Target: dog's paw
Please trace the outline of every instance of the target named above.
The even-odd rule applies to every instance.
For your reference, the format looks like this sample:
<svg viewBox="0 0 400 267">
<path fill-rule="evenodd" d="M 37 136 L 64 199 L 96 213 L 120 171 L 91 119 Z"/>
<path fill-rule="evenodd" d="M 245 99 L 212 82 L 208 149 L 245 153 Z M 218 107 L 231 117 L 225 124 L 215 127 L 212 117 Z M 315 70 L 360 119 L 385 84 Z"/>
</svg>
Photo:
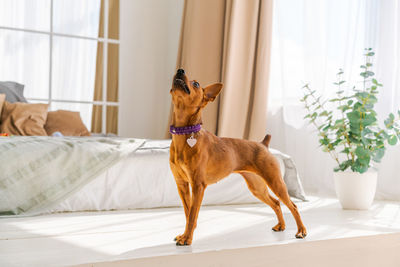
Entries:
<svg viewBox="0 0 400 267">
<path fill-rule="evenodd" d="M 272 228 L 272 230 L 276 232 L 283 231 L 285 230 L 285 224 L 278 223 L 277 225 Z"/>
<path fill-rule="evenodd" d="M 302 239 L 306 237 L 307 235 L 307 233 L 306 228 L 302 228 L 300 229 L 299 229 L 295 236 L 297 238 Z"/>
<path fill-rule="evenodd" d="M 181 239 L 182 235 L 179 235 L 175 237 L 174 240 L 175 241 L 177 241 Z"/>
<path fill-rule="evenodd" d="M 176 244 L 178 246 L 186 246 L 191 245 L 192 241 L 190 237 L 189 239 L 188 237 L 184 235 L 180 235 L 175 238 Z"/>
</svg>

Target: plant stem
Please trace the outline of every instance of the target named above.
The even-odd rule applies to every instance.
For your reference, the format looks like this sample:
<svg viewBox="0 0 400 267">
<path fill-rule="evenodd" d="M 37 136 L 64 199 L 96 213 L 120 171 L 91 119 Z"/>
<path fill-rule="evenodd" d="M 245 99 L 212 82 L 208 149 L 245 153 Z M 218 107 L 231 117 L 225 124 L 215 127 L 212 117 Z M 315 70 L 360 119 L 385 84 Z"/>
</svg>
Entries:
<svg viewBox="0 0 400 267">
<path fill-rule="evenodd" d="M 334 148 L 332 146 L 329 142 L 328 146 L 329 152 L 332 158 L 340 165 L 340 164 L 336 151 L 332 149 Z M 321 131 L 319 127 L 315 121 L 315 119 L 312 119 L 311 121 L 312 123 L 316 128 L 321 136 L 325 138 L 329 138 L 328 137 L 323 131 Z M 316 98 L 312 93 L 312 92 L 308 86 L 306 86 L 307 89 L 312 96 L 314 100 L 319 105 L 320 105 L 323 110 L 327 112 L 328 111 L 324 108 L 322 103 L 320 103 L 319 99 Z M 307 110 L 311 115 L 312 113 L 312 111 L 309 106 L 306 99 L 305 101 L 305 106 Z"/>
<path fill-rule="evenodd" d="M 348 136 L 346 124 L 344 122 L 343 124 L 343 130 L 345 138 L 347 143 L 344 143 L 344 147 L 346 148 L 346 144 L 348 145 L 349 151 L 351 155 L 352 161 L 353 163 L 354 161 L 354 156 L 352 152 L 350 152 L 351 146 L 351 144 Z M 341 78 L 341 74 L 339 74 L 338 77 L 338 92 L 342 91 L 341 90 L 341 83 L 340 85 Z M 343 122 L 347 121 L 346 120 L 345 114 L 342 108 L 341 111 Z M 349 154 L 347 153 L 346 152 L 347 159 L 350 160 Z M 340 100 L 339 101 L 339 105 L 341 106 L 342 104 L 341 100 Z M 339 99 L 342 99 L 341 98 L 340 94 L 337 94 L 339 98 Z"/>
</svg>

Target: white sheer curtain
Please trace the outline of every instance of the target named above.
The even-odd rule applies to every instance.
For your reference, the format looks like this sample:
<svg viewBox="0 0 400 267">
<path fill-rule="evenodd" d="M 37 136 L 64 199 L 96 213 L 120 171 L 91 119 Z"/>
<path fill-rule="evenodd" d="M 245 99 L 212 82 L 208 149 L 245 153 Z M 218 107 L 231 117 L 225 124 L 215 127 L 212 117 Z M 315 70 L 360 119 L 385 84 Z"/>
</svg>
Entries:
<svg viewBox="0 0 400 267">
<path fill-rule="evenodd" d="M 327 97 L 336 91 L 333 84 L 339 67 L 344 70 L 347 86 L 360 85 L 359 67 L 363 62 L 364 48 L 370 47 L 375 50 L 374 68 L 378 80 L 385 85 L 380 91 L 378 109 L 382 119 L 390 112 L 400 108 L 400 9 L 398 0 L 332 0 L 280 0 L 274 2 L 274 22 L 269 105 L 267 129 L 272 135 L 272 146 L 277 148 L 293 156 L 300 172 L 306 191 L 326 195 L 334 194 L 334 189 L 332 176 L 334 163 L 328 154 L 322 152 L 318 146 L 318 138 L 315 130 L 302 119 L 305 114 L 302 104 L 299 100 L 302 93 L 301 88 L 305 82 L 310 82 L 311 87 Z M 397 166 L 400 162 L 400 147 L 389 148 L 379 170 L 379 176 L 377 198 L 400 200 L 400 176 L 397 171 Z"/>
</svg>

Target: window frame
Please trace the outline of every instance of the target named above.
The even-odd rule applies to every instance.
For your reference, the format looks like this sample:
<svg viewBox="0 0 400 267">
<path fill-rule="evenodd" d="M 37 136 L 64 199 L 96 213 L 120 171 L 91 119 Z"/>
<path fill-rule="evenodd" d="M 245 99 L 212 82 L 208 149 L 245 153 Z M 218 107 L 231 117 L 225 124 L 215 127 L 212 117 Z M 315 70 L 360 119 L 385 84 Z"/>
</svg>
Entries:
<svg viewBox="0 0 400 267">
<path fill-rule="evenodd" d="M 0 29 L 21 32 L 40 34 L 49 36 L 49 75 L 48 88 L 49 86 L 48 98 L 26 98 L 29 100 L 42 102 L 47 101 L 50 107 L 52 102 L 59 103 L 88 104 L 101 106 L 102 108 L 102 133 L 106 134 L 107 110 L 107 106 L 114 106 L 119 107 L 120 103 L 119 98 L 117 102 L 107 101 L 107 93 L 108 53 L 108 44 L 113 44 L 120 45 L 120 40 L 108 38 L 109 16 L 109 0 L 104 0 L 104 32 L 103 37 L 92 37 L 70 34 L 58 33 L 53 31 L 53 4 L 54 0 L 50 0 L 50 27 L 49 31 L 45 31 L 22 28 L 3 26 L 0 25 Z M 103 63 L 102 96 L 102 101 L 91 101 L 60 99 L 53 98 L 52 93 L 52 83 L 53 53 L 53 36 L 60 37 L 64 37 L 76 39 L 97 41 L 99 43 L 103 43 Z"/>
</svg>

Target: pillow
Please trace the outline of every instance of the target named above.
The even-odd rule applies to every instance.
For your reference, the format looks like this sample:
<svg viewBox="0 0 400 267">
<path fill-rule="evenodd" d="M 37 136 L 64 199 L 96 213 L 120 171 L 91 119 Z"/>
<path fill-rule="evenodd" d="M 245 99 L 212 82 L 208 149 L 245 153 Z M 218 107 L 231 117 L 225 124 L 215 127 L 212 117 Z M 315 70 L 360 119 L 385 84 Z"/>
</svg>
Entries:
<svg viewBox="0 0 400 267">
<path fill-rule="evenodd" d="M 3 109 L 1 116 L 1 121 L 0 132 L 5 133 L 16 135 L 33 136 L 46 136 L 47 134 L 44 129 L 44 125 L 47 118 L 47 114 L 48 104 L 31 104 L 19 102 L 14 103 L 10 103 L 5 101 Z"/>
<path fill-rule="evenodd" d="M 24 89 L 24 85 L 14 82 L 0 82 L 0 94 L 5 94 L 6 96 L 6 101 L 7 101 L 11 103 L 20 102 L 24 102 L 26 103 L 27 101 L 23 95 Z"/>
<path fill-rule="evenodd" d="M 0 94 L 0 124 L 1 122 L 1 116 L 2 110 L 5 100 L 6 95 L 4 94 Z"/>
<path fill-rule="evenodd" d="M 52 135 L 55 132 L 61 132 L 65 136 L 90 136 L 90 133 L 84 124 L 80 116 L 80 113 L 71 111 L 63 110 L 54 111 L 48 112 L 47 120 L 44 127 L 48 135 Z"/>
</svg>

